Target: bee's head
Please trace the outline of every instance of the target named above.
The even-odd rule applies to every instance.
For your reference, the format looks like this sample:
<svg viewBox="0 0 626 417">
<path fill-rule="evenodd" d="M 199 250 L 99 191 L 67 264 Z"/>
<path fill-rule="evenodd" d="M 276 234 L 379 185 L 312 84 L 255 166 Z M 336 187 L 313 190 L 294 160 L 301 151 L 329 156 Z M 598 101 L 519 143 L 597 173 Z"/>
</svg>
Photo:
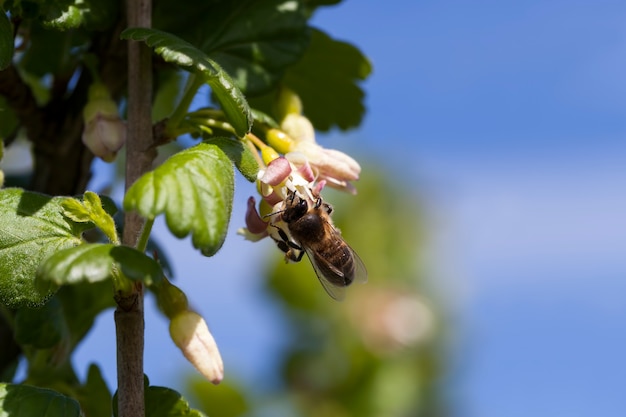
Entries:
<svg viewBox="0 0 626 417">
<path fill-rule="evenodd" d="M 293 192 L 285 201 L 285 208 L 282 214 L 282 219 L 287 223 L 289 223 L 300 218 L 305 215 L 308 211 L 308 204 L 306 200 L 298 196 Z"/>
</svg>

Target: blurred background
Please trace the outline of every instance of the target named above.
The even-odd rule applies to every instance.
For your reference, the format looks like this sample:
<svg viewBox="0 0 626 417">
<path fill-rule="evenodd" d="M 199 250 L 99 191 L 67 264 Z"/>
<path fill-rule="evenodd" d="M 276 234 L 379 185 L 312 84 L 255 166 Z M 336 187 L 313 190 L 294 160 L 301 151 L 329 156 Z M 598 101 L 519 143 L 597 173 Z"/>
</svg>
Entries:
<svg viewBox="0 0 626 417">
<path fill-rule="evenodd" d="M 213 258 L 202 258 L 187 240 L 174 240 L 160 221 L 156 226 L 156 236 L 173 265 L 175 283 L 186 291 L 194 308 L 207 319 L 225 360 L 226 379 L 216 388 L 202 381 L 169 339 L 166 320 L 156 311 L 153 298 L 147 300 L 145 370 L 153 385 L 168 385 L 186 394 L 194 405 L 212 416 L 456 416 L 460 417 L 573 416 L 622 416 L 625 409 L 626 352 L 626 215 L 626 2 L 605 0 L 447 1 L 400 1 L 347 0 L 333 8 L 321 8 L 313 23 L 335 38 L 356 44 L 371 60 L 375 71 L 364 85 L 368 113 L 359 130 L 331 133 L 317 138 L 324 146 L 348 152 L 362 162 L 363 174 L 356 197 L 330 192 L 324 197 L 335 206 L 334 219 L 369 269 L 369 283 L 350 287 L 345 303 L 336 303 L 325 294 L 307 263 L 285 265 L 271 240 L 250 244 L 234 233 L 244 225 L 245 201 L 256 189 L 239 176 L 230 232 L 223 249 Z M 76 367 L 84 370 L 92 360 L 100 364 L 111 389 L 116 386 L 114 327 L 111 310 L 99 317 L 96 329 L 79 348 Z M 114 167 L 101 163 L 90 189 L 109 186 Z"/>
</svg>

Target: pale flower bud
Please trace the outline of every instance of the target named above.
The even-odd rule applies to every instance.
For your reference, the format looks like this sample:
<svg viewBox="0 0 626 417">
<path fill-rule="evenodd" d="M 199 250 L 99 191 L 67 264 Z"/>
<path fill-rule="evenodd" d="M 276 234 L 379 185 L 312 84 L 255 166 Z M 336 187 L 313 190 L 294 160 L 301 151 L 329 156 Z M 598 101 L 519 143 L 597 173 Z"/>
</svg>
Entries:
<svg viewBox="0 0 626 417">
<path fill-rule="evenodd" d="M 315 143 L 315 130 L 312 124 L 308 118 L 300 114 L 287 114 L 280 124 L 281 130 L 296 142 L 308 142 Z"/>
<path fill-rule="evenodd" d="M 83 143 L 90 149 L 92 153 L 107 162 L 112 162 L 118 152 L 124 144 L 126 139 L 126 126 L 123 120 L 119 116 L 117 106 L 104 86 L 96 83 L 91 86 L 89 92 L 89 99 L 83 111 L 84 127 L 82 138 Z"/>
<path fill-rule="evenodd" d="M 206 378 L 213 384 L 219 384 L 224 377 L 223 363 L 215 341 L 207 326 L 205 320 L 198 314 L 190 310 L 186 310 L 175 316 L 170 322 L 170 334 L 173 341 L 180 349 L 189 362 Z"/>
<path fill-rule="evenodd" d="M 298 142 L 293 149 L 294 152 L 300 152 L 306 156 L 311 166 L 318 171 L 318 181 L 325 180 L 329 186 L 345 190 L 353 193 L 355 191 L 350 182 L 358 179 L 361 171 L 360 165 L 352 158 L 346 154 L 340 151 L 332 149 L 326 149 L 313 142 Z M 290 153 L 285 156 L 290 159 Z"/>
</svg>

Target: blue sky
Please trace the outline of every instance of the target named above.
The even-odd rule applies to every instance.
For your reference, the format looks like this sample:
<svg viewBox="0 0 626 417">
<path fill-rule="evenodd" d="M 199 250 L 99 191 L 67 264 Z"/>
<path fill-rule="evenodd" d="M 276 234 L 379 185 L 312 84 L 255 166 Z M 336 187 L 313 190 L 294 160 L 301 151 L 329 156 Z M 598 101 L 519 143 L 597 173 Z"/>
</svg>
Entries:
<svg viewBox="0 0 626 417">
<path fill-rule="evenodd" d="M 346 134 L 332 133 L 320 139 L 326 145 L 355 152 L 386 167 L 424 201 L 431 231 L 432 273 L 441 296 L 449 302 L 454 327 L 448 379 L 451 402 L 458 417 L 575 416 L 622 416 L 626 406 L 623 388 L 626 384 L 626 255 L 626 196 L 626 4 L 622 1 L 394 1 L 347 0 L 340 6 L 321 10 L 313 23 L 334 37 L 357 44 L 373 62 L 374 72 L 366 84 L 368 115 L 360 129 Z M 253 267 L 262 263 L 263 252 L 233 234 L 243 222 L 244 201 L 255 190 L 239 180 L 230 234 L 222 252 L 208 262 L 192 250 L 188 241 L 169 241 L 180 283 L 212 327 L 225 358 L 227 372 L 251 382 L 260 381 L 273 365 L 250 355 L 250 345 L 262 356 L 281 346 L 274 323 L 279 312 L 257 295 L 262 284 Z M 167 385 L 190 370 L 168 339 L 166 322 L 150 311 L 147 316 L 146 369 L 154 383 Z M 102 316 L 97 331 L 79 351 L 79 363 L 95 359 L 106 365 L 105 376 L 115 381 L 112 316 Z M 218 271 L 229 279 L 214 287 L 216 280 L 195 278 L 200 271 Z M 167 235 L 161 223 L 156 225 L 163 241 Z M 247 264 L 232 261 L 246 257 Z"/>
</svg>

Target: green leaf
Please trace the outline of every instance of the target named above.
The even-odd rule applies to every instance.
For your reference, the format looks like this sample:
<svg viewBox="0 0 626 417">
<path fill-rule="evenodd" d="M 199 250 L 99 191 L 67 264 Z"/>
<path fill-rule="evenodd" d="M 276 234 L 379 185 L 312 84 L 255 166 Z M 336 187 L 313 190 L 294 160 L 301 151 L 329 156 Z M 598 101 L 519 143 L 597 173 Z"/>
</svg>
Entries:
<svg viewBox="0 0 626 417">
<path fill-rule="evenodd" d="M 253 182 L 257 180 L 257 174 L 259 170 L 259 166 L 249 147 L 245 146 L 241 141 L 223 137 L 212 137 L 205 142 L 217 145 L 232 161 L 240 172 L 248 181 Z"/>
<path fill-rule="evenodd" d="M 127 39 L 139 41 L 143 41 L 149 46 L 166 61 L 177 65 L 184 69 L 202 76 L 211 88 L 227 117 L 229 122 L 234 128 L 238 136 L 242 137 L 251 130 L 252 117 L 245 97 L 228 74 L 219 65 L 200 50 L 183 40 L 171 34 L 154 29 L 142 28 L 131 28 L 123 31 L 121 35 L 122 39 Z"/>
<path fill-rule="evenodd" d="M 162 278 L 162 270 L 156 261 L 136 249 L 125 246 L 118 246 L 111 244 L 93 243 L 86 244 L 56 252 L 40 265 L 36 278 L 39 285 L 45 286 L 51 283 L 56 285 L 73 284 L 81 282 L 96 282 L 105 280 L 112 277 L 115 268 L 120 268 L 123 274 L 130 279 L 143 282 L 147 285 L 151 285 Z"/>
<path fill-rule="evenodd" d="M 48 73 L 58 73 L 68 69 L 68 56 L 67 45 L 71 43 L 71 32 L 67 31 L 66 32 L 45 28 L 39 24 L 33 23 L 30 28 L 29 35 L 29 47 L 24 51 L 24 55 L 19 62 L 19 66 L 24 70 L 38 79 Z"/>
<path fill-rule="evenodd" d="M 26 385 L 6 384 L 0 384 L 0 417 L 31 417 L 35 416 L 42 417 L 79 417 L 81 413 L 79 405 L 76 401 L 57 392 L 50 390 Z"/>
<path fill-rule="evenodd" d="M 88 373 L 86 382 L 78 391 L 78 398 L 82 409 L 86 417 L 110 417 L 112 414 L 111 394 L 107 386 L 97 365 L 91 363 Z"/>
<path fill-rule="evenodd" d="M 96 317 L 104 310 L 115 306 L 111 283 L 110 281 L 102 281 L 94 283 L 86 282 L 61 287 L 55 295 L 61 302 L 67 325 L 71 335 L 71 342 L 72 346 L 76 346 L 90 330 Z"/>
<path fill-rule="evenodd" d="M 248 95 L 257 95 L 266 92 L 275 85 L 282 76 L 285 69 L 296 62 L 304 53 L 309 43 L 310 31 L 307 25 L 307 18 L 302 2 L 289 0 L 267 0 L 263 1 L 225 2 L 204 16 L 202 24 L 198 26 L 203 32 L 203 41 L 200 48 L 221 65 L 228 73 L 232 74 L 241 89 Z"/>
<path fill-rule="evenodd" d="M 68 198 L 62 202 L 63 211 L 63 215 L 74 221 L 79 223 L 90 222 L 91 220 L 90 214 L 83 204 L 78 200 L 74 198 Z"/>
<path fill-rule="evenodd" d="M 176 391 L 169 388 L 156 386 L 149 386 L 148 378 L 144 376 L 145 417 L 206 417 L 206 415 L 199 411 L 191 408 L 186 400 Z M 116 392 L 113 398 L 113 416 L 118 417 L 118 403 L 117 399 L 118 393 Z"/>
<path fill-rule="evenodd" d="M 118 243 L 118 238 L 114 220 L 112 216 L 105 209 L 99 195 L 90 191 L 85 191 L 82 202 L 72 198 L 67 198 L 63 203 L 64 215 L 76 222 L 91 222 L 99 228 L 111 242 Z"/>
<path fill-rule="evenodd" d="M 62 31 L 79 27 L 83 21 L 83 16 L 79 8 L 72 4 L 67 4 L 68 2 L 64 2 L 67 3 L 63 5 L 59 5 L 52 3 L 47 9 L 47 14 L 44 18 L 43 23 L 45 27 Z"/>
<path fill-rule="evenodd" d="M 0 71 L 6 69 L 11 64 L 13 56 L 14 49 L 13 28 L 8 16 L 4 10 L 0 7 Z"/>
<path fill-rule="evenodd" d="M 300 61 L 288 69 L 285 75 L 284 83 L 298 94 L 303 104 L 304 113 L 311 121 L 317 130 L 326 131 L 336 126 L 343 130 L 355 127 L 360 124 L 365 112 L 365 107 L 363 103 L 364 94 L 357 81 L 364 80 L 371 72 L 372 68 L 368 59 L 355 47 L 347 43 L 331 39 L 328 35 L 318 30 L 314 30 L 310 47 Z"/>
<path fill-rule="evenodd" d="M 0 303 L 13 308 L 26 305 L 31 307 L 42 305 L 51 295 L 52 291 L 39 289 L 34 286 L 35 273 L 41 262 L 57 251 L 81 244 L 80 233 L 94 226 L 87 223 L 76 223 L 63 216 L 61 204 L 65 198 L 47 196 L 18 189 L 0 189 Z"/>
<path fill-rule="evenodd" d="M 124 210 L 135 210 L 145 217 L 152 219 L 161 213 L 165 213 L 167 225 L 175 236 L 182 238 L 191 233 L 194 247 L 200 249 L 205 256 L 210 256 L 216 253 L 224 242 L 231 213 L 234 190 L 234 175 L 232 163 L 222 150 L 216 144 L 202 143 L 175 154 L 153 171 L 147 173 L 134 183 L 127 192 L 124 201 Z"/>
<path fill-rule="evenodd" d="M 260 123 L 268 126 L 272 128 L 279 128 L 278 124 L 271 116 L 266 113 L 256 109 L 252 109 L 253 118 L 255 123 Z"/>
<path fill-rule="evenodd" d="M 285 68 L 298 60 L 304 52 L 309 41 L 309 30 L 307 26 L 308 11 L 304 5 L 306 1 L 274 0 L 208 1 L 195 3 L 193 7 L 181 7 L 178 2 L 170 0 L 155 2 L 153 17 L 154 26 L 177 35 L 198 47 L 219 63 L 235 80 L 248 97 L 266 91 L 280 79 Z"/>
<path fill-rule="evenodd" d="M 59 300 L 53 297 L 43 307 L 35 308 L 23 307 L 17 310 L 15 317 L 15 333 L 14 337 L 17 343 L 23 346 L 31 346 L 38 349 L 52 348 L 64 338 L 68 336 L 68 330 L 64 318 L 61 304 Z"/>
<path fill-rule="evenodd" d="M 166 387 L 150 386 L 146 392 L 146 417 L 201 417 L 206 415 L 199 411 L 191 408 L 186 400 L 182 397 L 180 393 Z"/>
</svg>

